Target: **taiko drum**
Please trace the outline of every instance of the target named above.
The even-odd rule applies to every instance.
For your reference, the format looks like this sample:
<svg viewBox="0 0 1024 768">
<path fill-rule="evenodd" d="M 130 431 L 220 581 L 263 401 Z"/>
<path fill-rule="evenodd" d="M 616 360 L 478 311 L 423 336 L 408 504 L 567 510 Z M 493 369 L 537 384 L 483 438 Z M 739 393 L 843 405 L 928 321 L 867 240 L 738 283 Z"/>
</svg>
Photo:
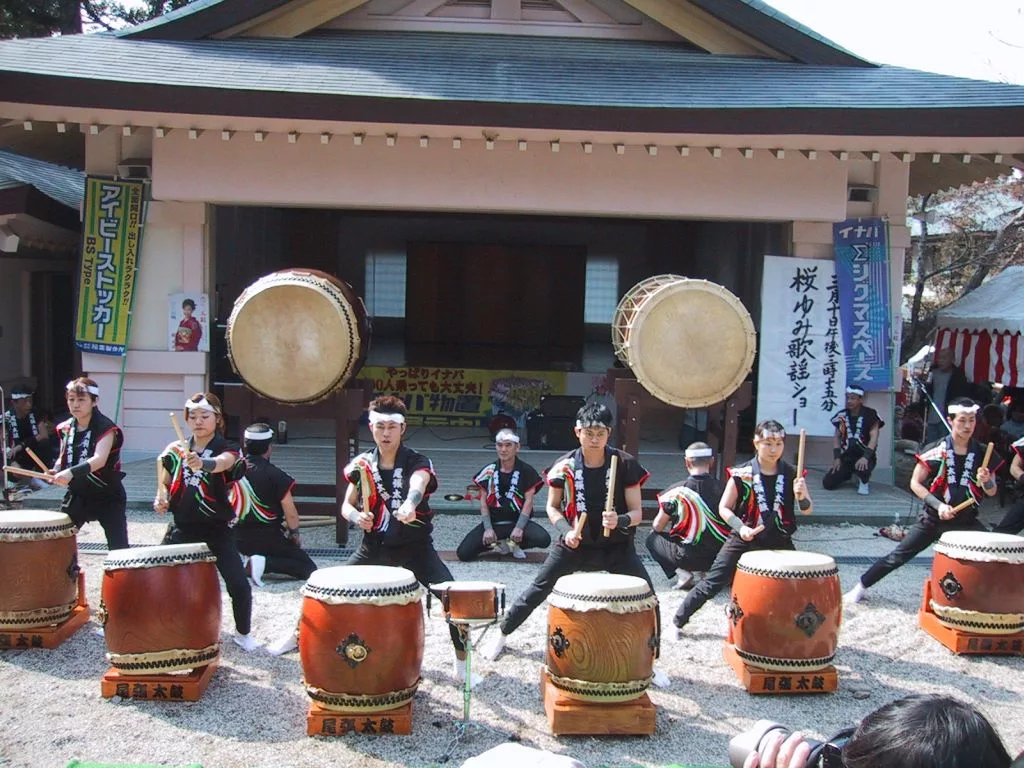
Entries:
<svg viewBox="0 0 1024 768">
<path fill-rule="evenodd" d="M 111 664 L 120 674 L 153 675 L 197 668 L 218 660 L 221 618 L 221 596 L 215 557 L 204 543 L 197 543 L 112 550 L 105 559 L 99 614 Z"/>
<path fill-rule="evenodd" d="M 78 573 L 76 528 L 68 516 L 62 513 L 30 510 L 16 510 L 0 513 L 0 630 L 14 631 L 57 625 L 68 619 L 77 601 L 78 591 Z"/>
<path fill-rule="evenodd" d="M 341 712 L 377 712 L 402 707 L 411 700 L 420 682 L 424 648 L 424 620 L 421 600 L 424 590 L 410 570 L 386 566 L 337 566 L 316 570 L 302 588 L 303 602 L 299 630 L 299 651 L 307 693 L 320 707 Z"/>
<path fill-rule="evenodd" d="M 731 635 L 737 654 L 748 665 L 768 670 L 788 672 L 814 671 L 828 667 L 834 659 L 842 616 L 841 593 L 837 565 L 831 557 L 818 553 L 777 550 L 764 550 L 744 553 L 738 562 L 730 603 L 727 612 L 731 625 Z"/>
<path fill-rule="evenodd" d="M 606 702 L 627 701 L 641 697 L 649 687 L 659 643 L 656 614 L 657 597 L 644 579 L 632 576 L 602 573 L 576 573 L 559 578 L 549 598 L 546 666 L 552 683 L 566 697 L 587 701 Z"/>
<path fill-rule="evenodd" d="M 494 621 L 504 607 L 504 585 L 483 581 L 455 581 L 429 585 L 431 589 L 439 596 L 445 616 L 451 621 L 468 623 Z"/>
<path fill-rule="evenodd" d="M 981 531 L 951 531 L 943 534 L 935 547 L 930 582 L 930 608 L 943 625 L 965 632 L 994 635 L 1013 634 L 1024 631 L 1024 537 Z"/>
</svg>

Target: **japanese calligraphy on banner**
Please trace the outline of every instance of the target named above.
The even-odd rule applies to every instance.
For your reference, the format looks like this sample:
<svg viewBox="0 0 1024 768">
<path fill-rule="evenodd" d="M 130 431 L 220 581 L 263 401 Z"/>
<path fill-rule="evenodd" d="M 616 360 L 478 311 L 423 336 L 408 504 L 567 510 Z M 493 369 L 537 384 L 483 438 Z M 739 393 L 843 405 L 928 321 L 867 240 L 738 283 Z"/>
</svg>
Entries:
<svg viewBox="0 0 1024 768">
<path fill-rule="evenodd" d="M 839 292 L 834 263 L 830 261 L 783 257 L 766 256 L 763 275 L 757 407 L 757 420 L 774 419 L 784 424 L 789 432 L 804 428 L 809 435 L 830 436 L 835 432 L 830 418 L 845 404 L 846 364 L 841 336 Z"/>
<path fill-rule="evenodd" d="M 485 425 L 495 414 L 504 413 L 515 419 L 520 427 L 524 427 L 526 415 L 539 405 L 541 396 L 565 393 L 566 373 L 557 371 L 520 371 L 435 367 L 406 367 L 364 366 L 358 377 L 372 380 L 374 396 L 392 394 L 404 399 L 409 424 L 428 425 L 474 426 Z"/>
<path fill-rule="evenodd" d="M 888 313 L 889 291 L 888 224 L 880 218 L 850 219 L 833 225 L 833 240 L 839 289 L 843 336 L 847 353 L 847 377 L 850 384 L 856 384 L 867 390 L 888 390 L 891 380 L 891 344 Z"/>
<path fill-rule="evenodd" d="M 83 351 L 121 356 L 126 352 L 130 319 L 143 221 L 144 183 L 90 177 L 86 179 L 81 266 L 75 333 L 76 346 Z"/>
</svg>

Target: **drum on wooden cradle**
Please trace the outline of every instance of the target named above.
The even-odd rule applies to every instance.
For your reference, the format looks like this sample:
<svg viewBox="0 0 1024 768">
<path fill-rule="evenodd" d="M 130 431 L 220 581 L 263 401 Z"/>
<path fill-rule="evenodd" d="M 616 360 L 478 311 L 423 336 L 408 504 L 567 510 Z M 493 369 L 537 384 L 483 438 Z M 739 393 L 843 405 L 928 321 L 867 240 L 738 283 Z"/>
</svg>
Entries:
<svg viewBox="0 0 1024 768">
<path fill-rule="evenodd" d="M 630 289 L 619 302 L 612 321 L 612 342 L 616 357 L 631 369 L 638 382 L 654 396 L 668 404 L 685 408 L 698 408 L 723 401 L 737 390 L 751 370 L 756 348 L 756 331 L 749 313 L 737 297 L 725 288 L 712 282 L 665 274 L 647 278 Z"/>
<path fill-rule="evenodd" d="M 731 626 L 731 633 L 736 652 L 746 664 L 771 671 L 798 672 L 824 669 L 832 663 L 836 650 L 842 610 L 838 569 L 832 557 L 816 553 L 779 550 L 764 550 L 744 553 L 739 560 L 733 584 L 732 597 L 727 612 Z"/>
<path fill-rule="evenodd" d="M 930 582 L 930 608 L 942 625 L 965 632 L 991 635 L 1014 634 L 1024 631 L 1024 537 L 981 531 L 951 531 L 943 534 L 935 546 Z"/>
<path fill-rule="evenodd" d="M 649 686 L 659 643 L 656 614 L 657 596 L 643 579 L 633 576 L 602 573 L 576 573 L 559 578 L 548 599 L 546 666 L 551 682 L 566 697 L 586 701 L 607 703 L 633 700 L 643 695 Z"/>
<path fill-rule="evenodd" d="M 226 327 L 227 350 L 233 368 L 248 386 L 259 395 L 283 403 L 299 404 L 318 402 L 345 385 L 362 366 L 369 348 L 370 324 L 362 301 L 348 284 L 329 274 L 310 269 L 288 269 L 266 275 L 247 287 L 235 302 Z"/>
<path fill-rule="evenodd" d="M 76 529 L 70 518 L 63 513 L 31 510 L 14 510 L 0 513 L 0 630 L 15 631 L 46 627 L 62 623 L 70 617 L 78 598 L 78 574 Z"/>
<path fill-rule="evenodd" d="M 335 566 L 315 571 L 301 590 L 304 597 L 299 629 L 299 650 L 307 693 L 320 707 L 341 712 L 373 712 L 399 708 L 410 702 L 420 682 L 424 648 L 424 620 L 421 600 L 424 590 L 410 570 L 386 566 Z"/>
<path fill-rule="evenodd" d="M 221 593 L 215 558 L 205 543 L 130 548 L 110 551 L 103 564 L 104 573 L 98 617 L 102 625 L 111 666 L 121 674 L 154 675 L 198 668 L 218 660 L 221 617 Z"/>
<path fill-rule="evenodd" d="M 500 612 L 504 611 L 504 585 L 485 581 L 452 581 L 430 585 L 431 590 L 438 594 L 446 618 L 455 623 L 483 623 L 496 620 Z"/>
</svg>

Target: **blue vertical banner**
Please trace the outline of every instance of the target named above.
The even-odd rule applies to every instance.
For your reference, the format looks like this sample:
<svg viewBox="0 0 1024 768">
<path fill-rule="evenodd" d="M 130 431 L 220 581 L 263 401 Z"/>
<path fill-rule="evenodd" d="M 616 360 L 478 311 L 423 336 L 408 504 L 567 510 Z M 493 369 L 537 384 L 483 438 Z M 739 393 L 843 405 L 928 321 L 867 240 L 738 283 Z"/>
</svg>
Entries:
<svg viewBox="0 0 1024 768">
<path fill-rule="evenodd" d="M 847 219 L 833 225 L 833 239 L 842 331 L 846 362 L 847 384 L 860 386 L 869 391 L 889 390 L 891 382 L 891 341 L 889 325 L 889 270 L 888 225 L 882 218 Z"/>
</svg>

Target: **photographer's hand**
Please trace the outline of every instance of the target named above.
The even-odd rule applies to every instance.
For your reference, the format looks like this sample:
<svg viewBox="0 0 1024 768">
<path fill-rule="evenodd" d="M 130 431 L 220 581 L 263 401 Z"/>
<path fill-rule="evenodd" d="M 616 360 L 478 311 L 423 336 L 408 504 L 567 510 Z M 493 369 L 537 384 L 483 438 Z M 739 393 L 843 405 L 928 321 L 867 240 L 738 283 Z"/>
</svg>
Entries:
<svg viewBox="0 0 1024 768">
<path fill-rule="evenodd" d="M 804 768 L 811 752 L 811 748 L 800 732 L 793 732 L 784 741 L 782 733 L 774 733 L 768 737 L 760 755 L 755 751 L 748 755 L 742 768 Z"/>
</svg>

